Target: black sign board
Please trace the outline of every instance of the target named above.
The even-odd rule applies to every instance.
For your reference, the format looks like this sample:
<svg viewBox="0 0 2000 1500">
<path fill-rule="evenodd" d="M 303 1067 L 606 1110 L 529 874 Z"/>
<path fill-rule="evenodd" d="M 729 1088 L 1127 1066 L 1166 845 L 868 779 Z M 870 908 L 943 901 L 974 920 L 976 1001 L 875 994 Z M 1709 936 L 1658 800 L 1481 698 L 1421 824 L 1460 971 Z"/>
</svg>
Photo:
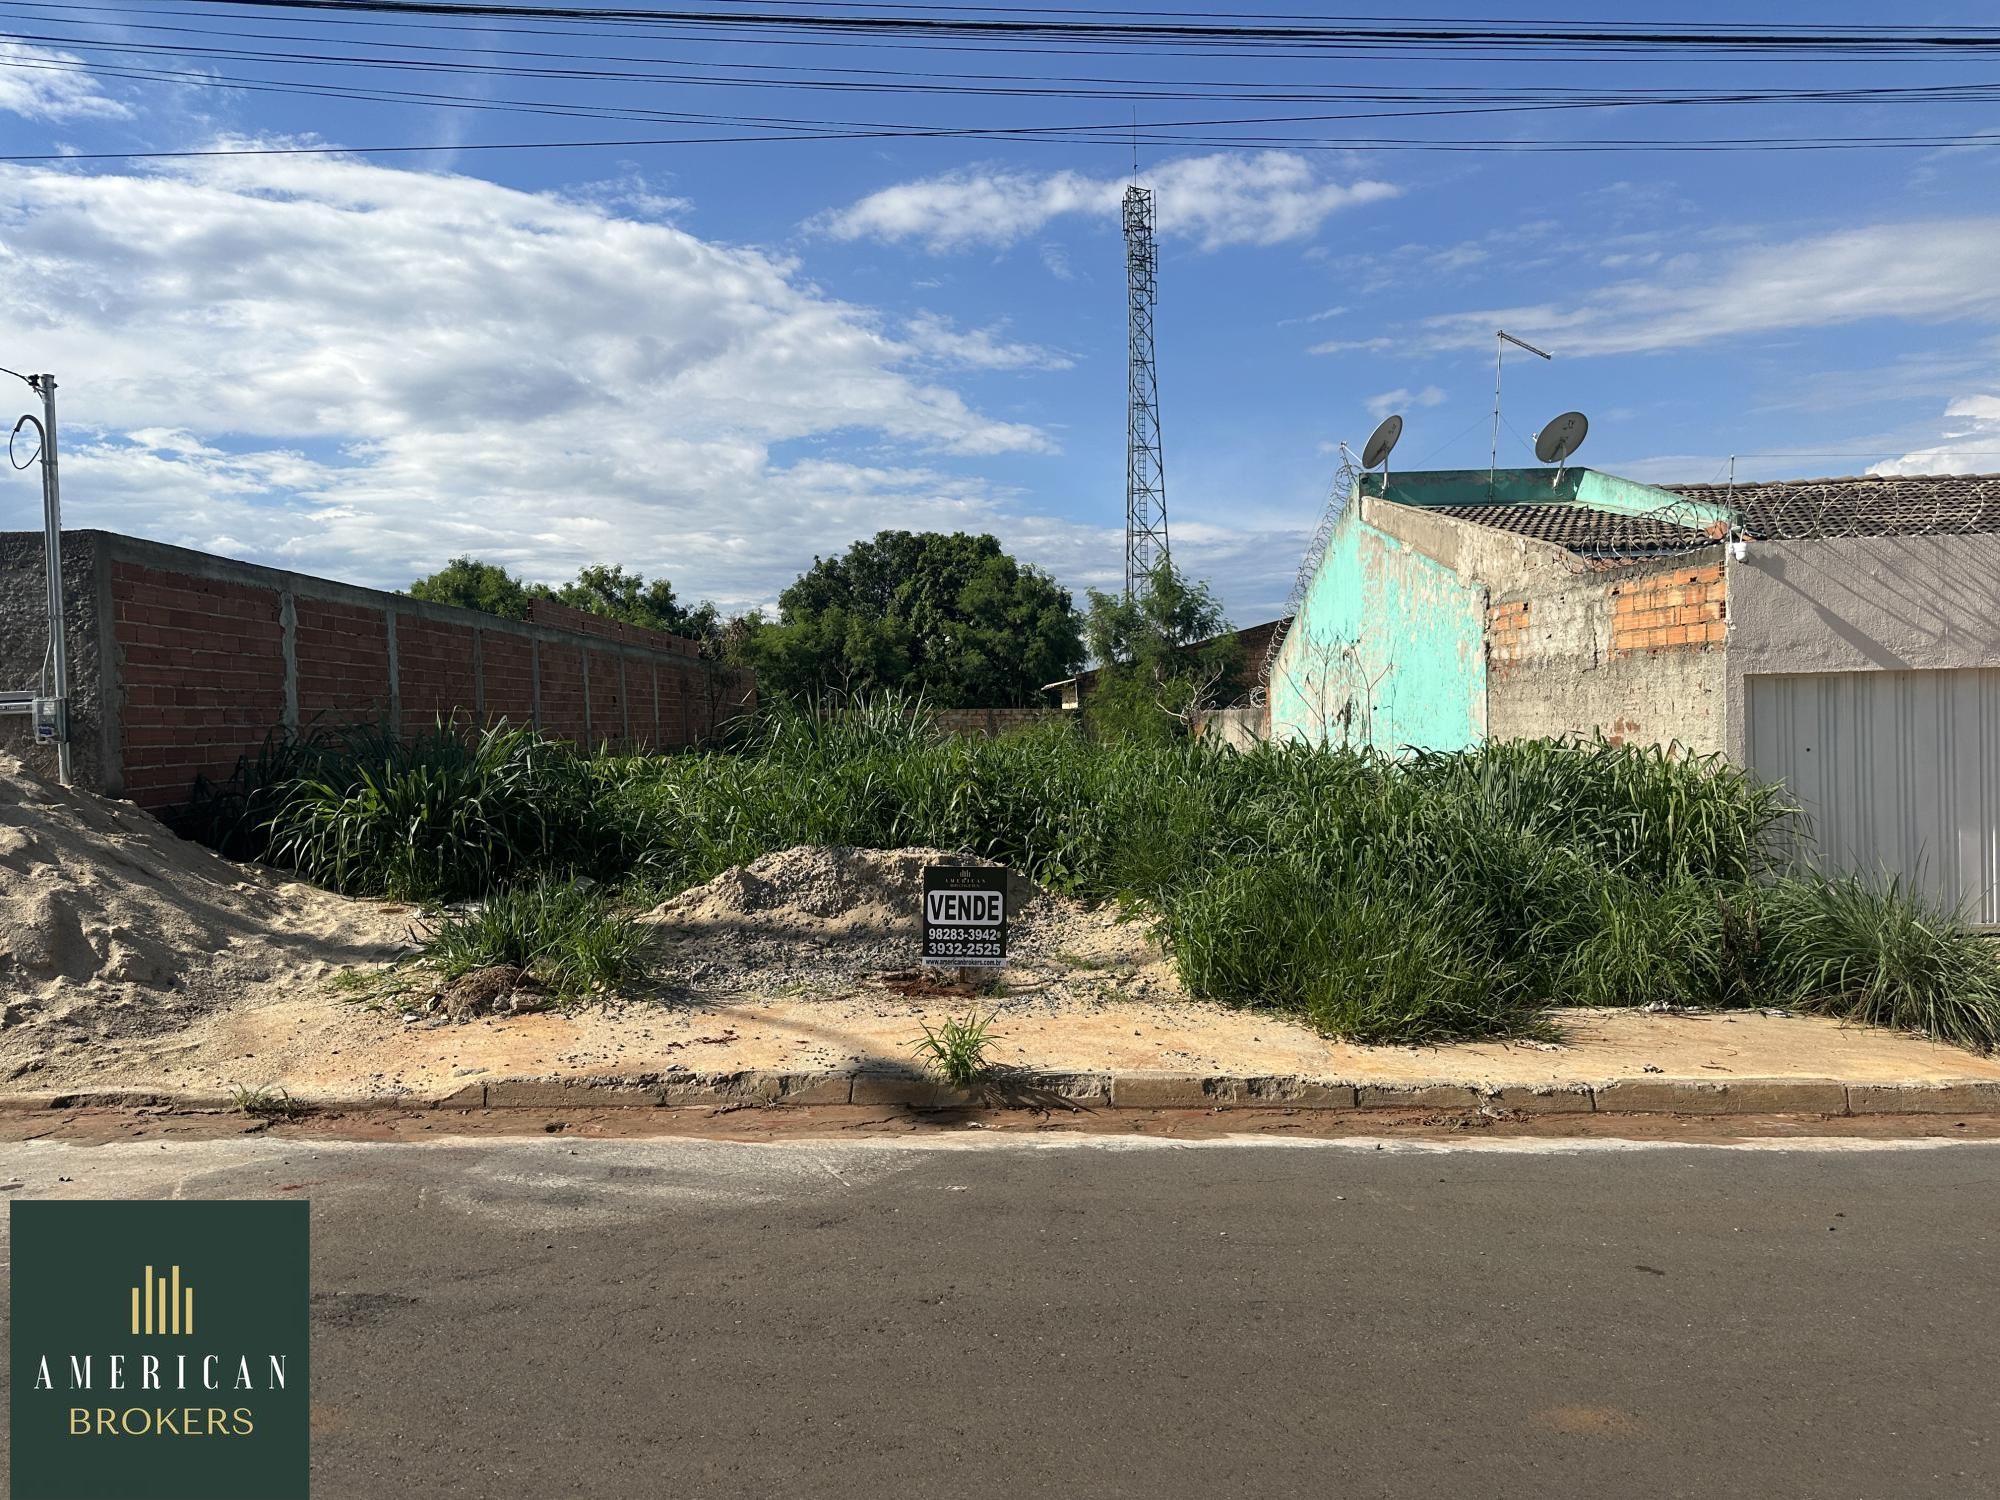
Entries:
<svg viewBox="0 0 2000 1500">
<path fill-rule="evenodd" d="M 1006 869 L 989 867 L 930 866 L 925 869 L 921 962 L 941 966 L 1000 968 L 1005 962 L 1007 930 Z"/>
</svg>

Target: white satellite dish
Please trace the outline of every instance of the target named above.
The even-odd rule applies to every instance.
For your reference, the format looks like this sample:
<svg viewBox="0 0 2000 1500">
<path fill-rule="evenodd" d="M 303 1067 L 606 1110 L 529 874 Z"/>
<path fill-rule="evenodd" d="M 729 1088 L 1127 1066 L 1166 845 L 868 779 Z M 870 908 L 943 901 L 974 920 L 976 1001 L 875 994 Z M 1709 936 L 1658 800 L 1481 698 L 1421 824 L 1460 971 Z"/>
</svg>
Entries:
<svg viewBox="0 0 2000 1500">
<path fill-rule="evenodd" d="M 1582 412 L 1571 411 L 1557 417 L 1543 427 L 1537 436 L 1535 451 L 1539 462 L 1561 466 L 1580 447 L 1588 432 L 1588 420 Z"/>
<path fill-rule="evenodd" d="M 1401 437 L 1405 419 L 1399 414 L 1391 414 L 1380 423 L 1364 447 L 1362 458 L 1364 470 L 1372 470 L 1383 465 Z"/>
</svg>

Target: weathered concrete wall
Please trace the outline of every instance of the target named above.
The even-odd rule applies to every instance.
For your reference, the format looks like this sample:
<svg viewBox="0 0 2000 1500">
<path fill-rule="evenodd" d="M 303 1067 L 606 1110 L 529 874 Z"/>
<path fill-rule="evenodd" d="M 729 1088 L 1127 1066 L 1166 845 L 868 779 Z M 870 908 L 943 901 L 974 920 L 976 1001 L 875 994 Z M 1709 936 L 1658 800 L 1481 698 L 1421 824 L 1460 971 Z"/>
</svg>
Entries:
<svg viewBox="0 0 2000 1500">
<path fill-rule="evenodd" d="M 1448 563 L 1373 523 L 1378 515 L 1407 509 L 1366 500 L 1348 505 L 1330 539 L 1327 554 L 1284 641 L 1267 689 L 1271 738 L 1335 744 L 1369 744 L 1392 752 L 1407 748 L 1460 749 L 1480 742 L 1486 733 L 1485 591 Z"/>
<path fill-rule="evenodd" d="M 97 534 L 64 533 L 66 642 L 72 682 L 70 714 L 73 771 L 77 784 L 98 790 L 115 789 L 117 760 L 116 723 L 104 714 L 100 661 L 106 649 L 103 628 L 108 622 L 108 603 L 100 597 Z M 39 687 L 48 645 L 45 555 L 42 534 L 36 533 L 0 533 L 0 691 L 30 690 Z M 54 747 L 35 746 L 28 718 L 0 715 L 0 747 L 19 755 L 33 768 L 52 779 L 57 771 Z M 47 679 L 48 691 L 54 692 L 53 678 Z"/>
<path fill-rule="evenodd" d="M 754 679 L 698 660 L 693 643 L 663 633 L 564 617 L 521 623 L 104 532 L 64 533 L 74 697 L 73 738 L 79 781 L 153 809 L 185 800 L 197 776 L 220 779 L 277 727 L 380 719 L 417 734 L 439 721 L 530 723 L 583 745 L 638 749 L 689 743 L 708 735 L 721 720 L 754 704 Z M 43 646 L 43 562 L 39 535 L 3 534 L 0 545 L 0 665 L 23 686 L 30 684 Z"/>
<path fill-rule="evenodd" d="M 1754 675 L 2000 667 L 2000 535 L 1944 535 L 1912 538 L 1861 538 L 1747 543 L 1745 558 L 1727 563 L 1732 628 L 1728 654 L 1727 742 L 1732 758 L 1747 755 L 1746 679 Z"/>
<path fill-rule="evenodd" d="M 1074 713 L 1060 709 L 1033 707 L 1012 707 L 939 710 L 933 716 L 936 727 L 944 733 L 991 738 L 1032 728 L 1051 722 L 1067 722 L 1075 717 Z"/>
<path fill-rule="evenodd" d="M 1719 550 L 1593 575 L 1565 570 L 1562 576 L 1518 580 L 1514 589 L 1496 594 L 1488 612 L 1488 733 L 1494 739 L 1603 735 L 1616 743 L 1675 745 L 1704 755 L 1726 748 L 1726 598 Z"/>
<path fill-rule="evenodd" d="M 1246 750 L 1268 738 L 1270 729 L 1270 711 L 1268 703 L 1257 706 L 1244 706 L 1206 711 L 1197 718 L 1194 732 L 1196 738 L 1239 750 Z"/>
</svg>

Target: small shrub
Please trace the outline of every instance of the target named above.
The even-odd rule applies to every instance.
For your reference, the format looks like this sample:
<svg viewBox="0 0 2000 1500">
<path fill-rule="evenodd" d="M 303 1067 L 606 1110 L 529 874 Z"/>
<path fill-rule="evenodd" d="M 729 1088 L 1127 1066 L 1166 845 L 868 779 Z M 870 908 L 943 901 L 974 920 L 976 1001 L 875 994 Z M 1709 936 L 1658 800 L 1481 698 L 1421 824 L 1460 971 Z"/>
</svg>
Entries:
<svg viewBox="0 0 2000 1500">
<path fill-rule="evenodd" d="M 647 934 L 628 918 L 617 913 L 601 887 L 572 880 L 564 883 L 539 883 L 502 889 L 470 909 L 444 912 L 422 935 L 418 957 L 449 983 L 473 971 L 504 966 L 525 972 L 558 1001 L 572 1002 L 642 977 L 646 968 Z"/>
<path fill-rule="evenodd" d="M 962 1017 L 948 1018 L 935 1028 L 927 1023 L 920 1023 L 924 1035 L 910 1044 L 922 1065 L 948 1084 L 961 1089 L 971 1088 L 986 1080 L 992 1069 L 986 1055 L 996 1039 L 989 1028 L 997 1012 L 982 1014 L 975 1010 Z"/>
<path fill-rule="evenodd" d="M 312 1106 L 295 1099 L 284 1089 L 267 1086 L 256 1087 L 237 1085 L 232 1091 L 232 1102 L 238 1110 L 254 1118 L 264 1120 L 296 1120 L 313 1113 Z"/>
</svg>

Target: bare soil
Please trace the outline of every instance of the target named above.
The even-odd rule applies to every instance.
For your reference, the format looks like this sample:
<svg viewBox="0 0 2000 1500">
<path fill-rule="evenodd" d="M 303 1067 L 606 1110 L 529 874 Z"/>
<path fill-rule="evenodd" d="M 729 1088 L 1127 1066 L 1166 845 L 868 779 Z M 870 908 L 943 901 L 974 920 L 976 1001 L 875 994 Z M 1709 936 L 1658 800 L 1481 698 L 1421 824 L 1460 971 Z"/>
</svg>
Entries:
<svg viewBox="0 0 2000 1500">
<path fill-rule="evenodd" d="M 170 1040 L 219 1010 L 256 1005 L 319 985 L 346 966 L 383 963 L 408 946 L 414 912 L 407 908 L 350 901 L 259 869 L 237 865 L 182 839 L 134 806 L 43 782 L 11 756 L 0 755 L 0 1079 L 12 1082 L 91 1068 L 135 1044 L 149 1048 Z"/>
</svg>

